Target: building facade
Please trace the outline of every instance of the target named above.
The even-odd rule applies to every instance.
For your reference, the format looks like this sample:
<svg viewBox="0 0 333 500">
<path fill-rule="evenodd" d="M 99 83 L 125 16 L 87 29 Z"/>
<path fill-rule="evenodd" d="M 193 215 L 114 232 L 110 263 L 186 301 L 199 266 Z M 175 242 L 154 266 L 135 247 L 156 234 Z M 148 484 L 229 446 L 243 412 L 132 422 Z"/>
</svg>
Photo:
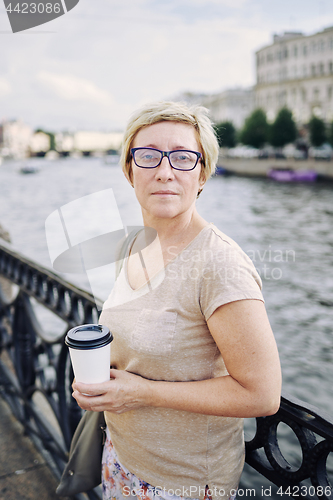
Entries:
<svg viewBox="0 0 333 500">
<path fill-rule="evenodd" d="M 210 117 L 215 124 L 230 120 L 236 128 L 241 128 L 243 125 L 245 120 L 252 112 L 255 106 L 255 96 L 253 88 L 247 88 L 245 89 L 239 88 L 226 90 L 217 94 L 213 94 L 205 97 L 201 100 L 202 105 L 210 110 Z"/>
<path fill-rule="evenodd" d="M 87 152 L 104 152 L 111 149 L 118 150 L 121 146 L 122 141 L 123 137 L 123 133 L 111 132 L 109 133 L 105 132 L 83 131 L 79 131 L 74 133 L 74 148 L 76 151 Z"/>
<path fill-rule="evenodd" d="M 30 153 L 30 144 L 33 133 L 32 128 L 21 120 L 5 120 L 0 125 L 0 156 L 9 157 L 16 159 L 22 159 L 28 157 Z"/>
<path fill-rule="evenodd" d="M 255 96 L 254 87 L 249 88 L 237 88 L 229 89 L 213 94 L 207 94 L 188 92 L 184 92 L 173 96 L 172 100 L 184 102 L 190 105 L 195 105 L 197 104 L 203 106 L 209 110 L 210 119 L 216 124 L 227 121 L 231 121 L 236 128 L 241 128 L 243 125 L 245 120 L 251 113 L 255 106 Z"/>
<path fill-rule="evenodd" d="M 41 131 L 37 132 L 36 132 L 31 136 L 30 145 L 30 155 L 33 156 L 45 155 L 50 149 L 51 144 L 50 137 L 49 135 Z"/>
<path fill-rule="evenodd" d="M 322 118 L 327 122 L 333 121 L 333 26 L 313 35 L 306 36 L 298 32 L 286 32 L 282 35 L 274 35 L 273 43 L 261 49 L 256 52 L 256 72 L 255 101 L 256 107 L 261 107 L 266 111 L 269 120 L 273 120 L 280 109 L 285 106 L 292 110 L 295 120 L 300 124 L 308 123 L 312 115 Z"/>
</svg>

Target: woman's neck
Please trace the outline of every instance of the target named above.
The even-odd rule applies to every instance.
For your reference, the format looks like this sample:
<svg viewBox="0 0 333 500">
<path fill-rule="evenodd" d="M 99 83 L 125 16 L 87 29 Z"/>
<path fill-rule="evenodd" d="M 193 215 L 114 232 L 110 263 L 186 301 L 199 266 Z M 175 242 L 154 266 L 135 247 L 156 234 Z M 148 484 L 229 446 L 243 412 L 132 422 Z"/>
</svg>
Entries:
<svg viewBox="0 0 333 500">
<path fill-rule="evenodd" d="M 159 238 L 160 244 L 163 246 L 172 244 L 178 246 L 178 245 L 187 244 L 208 224 L 197 212 L 195 208 L 190 214 L 186 213 L 174 218 L 169 219 L 165 218 L 158 219 L 147 216 L 143 213 L 144 225 L 152 228 L 156 230 Z"/>
<path fill-rule="evenodd" d="M 145 226 L 155 229 L 159 236 L 147 245 L 147 232 L 140 232 L 133 245 L 127 268 L 129 284 L 134 290 L 148 282 L 164 267 L 187 247 L 208 223 L 194 211 L 191 218 L 164 219 L 157 221 L 150 219 L 144 218 Z"/>
</svg>

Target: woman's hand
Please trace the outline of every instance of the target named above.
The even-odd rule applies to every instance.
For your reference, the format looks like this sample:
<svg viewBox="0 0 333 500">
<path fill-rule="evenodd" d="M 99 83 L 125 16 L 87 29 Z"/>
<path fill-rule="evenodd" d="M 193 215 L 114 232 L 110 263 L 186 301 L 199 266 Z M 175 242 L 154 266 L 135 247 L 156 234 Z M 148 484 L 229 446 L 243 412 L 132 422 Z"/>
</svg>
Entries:
<svg viewBox="0 0 333 500">
<path fill-rule="evenodd" d="M 269 324 L 264 305 L 261 301 L 248 299 L 230 303 L 219 307 L 208 320 L 208 327 L 221 353 L 229 375 L 206 380 L 182 382 L 170 382 L 149 380 L 122 370 L 110 370 L 111 380 L 100 384 L 91 384 L 73 383 L 74 397 L 81 408 L 88 410 L 121 413 L 147 406 L 168 408 L 197 413 L 229 417 L 243 417 L 247 418 L 270 415 L 276 412 L 279 408 L 281 389 L 281 373 L 277 347 Z"/>
<path fill-rule="evenodd" d="M 98 411 L 109 411 L 117 414 L 147 406 L 146 402 L 149 391 L 149 385 L 150 381 L 140 376 L 122 370 L 110 369 L 110 380 L 106 382 L 98 384 L 85 384 L 77 382 L 73 382 L 73 396 L 81 408 L 85 410 Z"/>
</svg>

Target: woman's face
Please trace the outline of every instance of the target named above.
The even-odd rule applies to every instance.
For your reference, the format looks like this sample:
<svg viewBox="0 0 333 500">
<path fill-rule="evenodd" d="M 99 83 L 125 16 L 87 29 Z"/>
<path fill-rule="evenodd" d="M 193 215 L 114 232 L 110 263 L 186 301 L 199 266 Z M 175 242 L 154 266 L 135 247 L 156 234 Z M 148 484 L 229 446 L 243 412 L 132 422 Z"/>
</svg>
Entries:
<svg viewBox="0 0 333 500">
<path fill-rule="evenodd" d="M 201 166 L 200 160 L 193 170 L 187 171 L 179 171 L 172 168 L 167 157 L 164 157 L 160 165 L 156 168 L 148 169 L 137 167 L 132 158 L 132 180 L 137 198 L 142 208 L 143 217 L 164 218 L 173 218 L 186 214 L 190 215 L 194 209 L 195 202 L 198 191 L 203 187 L 204 181 L 200 180 Z M 169 121 L 163 121 L 141 129 L 135 137 L 132 147 L 148 147 L 166 151 L 181 149 L 202 152 L 198 143 L 196 130 L 192 125 Z"/>
</svg>

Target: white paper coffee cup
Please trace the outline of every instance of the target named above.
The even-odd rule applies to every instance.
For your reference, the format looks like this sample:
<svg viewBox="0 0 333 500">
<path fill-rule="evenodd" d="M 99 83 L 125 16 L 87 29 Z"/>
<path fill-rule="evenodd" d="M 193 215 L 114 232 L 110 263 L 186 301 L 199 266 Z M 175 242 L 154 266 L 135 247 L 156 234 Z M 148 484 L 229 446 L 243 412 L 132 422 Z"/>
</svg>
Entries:
<svg viewBox="0 0 333 500">
<path fill-rule="evenodd" d="M 66 335 L 65 342 L 69 349 L 74 374 L 76 381 L 88 384 L 105 382 L 110 379 L 110 344 L 113 338 L 108 328 L 102 325 L 90 324 L 78 326 L 70 330 Z"/>
</svg>

